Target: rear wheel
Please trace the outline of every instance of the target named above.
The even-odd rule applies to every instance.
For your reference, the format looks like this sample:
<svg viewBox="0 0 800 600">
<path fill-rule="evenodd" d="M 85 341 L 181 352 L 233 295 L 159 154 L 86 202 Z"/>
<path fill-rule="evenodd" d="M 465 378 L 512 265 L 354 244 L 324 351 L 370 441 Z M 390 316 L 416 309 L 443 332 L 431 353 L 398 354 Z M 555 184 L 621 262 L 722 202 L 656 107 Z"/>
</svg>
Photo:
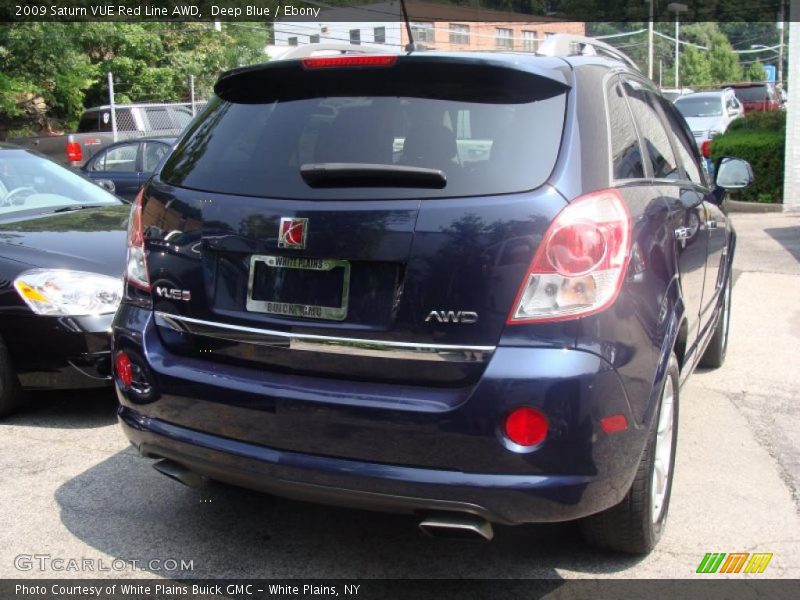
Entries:
<svg viewBox="0 0 800 600">
<path fill-rule="evenodd" d="M 722 308 L 713 336 L 700 361 L 698 366 L 709 368 L 717 368 L 721 367 L 725 359 L 727 348 L 730 319 L 731 305 L 731 278 L 729 275 L 725 288 Z"/>
<path fill-rule="evenodd" d="M 0 417 L 6 416 L 14 411 L 20 404 L 22 395 L 20 385 L 10 360 L 7 348 L 0 338 Z"/>
<path fill-rule="evenodd" d="M 657 416 L 653 424 L 648 441 L 631 487 L 623 500 L 618 504 L 599 514 L 590 516 L 581 522 L 582 531 L 587 542 L 595 546 L 632 554 L 647 554 L 653 549 L 663 533 L 669 505 L 673 477 L 677 437 L 679 393 L 678 384 L 679 370 L 677 360 L 673 353 L 663 383 Z"/>
</svg>

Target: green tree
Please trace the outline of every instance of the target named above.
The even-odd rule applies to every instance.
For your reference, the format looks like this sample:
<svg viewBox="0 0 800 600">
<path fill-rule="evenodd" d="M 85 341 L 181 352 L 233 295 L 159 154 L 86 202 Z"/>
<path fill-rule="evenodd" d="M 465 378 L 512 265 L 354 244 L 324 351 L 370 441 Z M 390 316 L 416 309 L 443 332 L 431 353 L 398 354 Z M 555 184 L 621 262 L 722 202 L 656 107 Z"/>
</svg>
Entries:
<svg viewBox="0 0 800 600">
<path fill-rule="evenodd" d="M 750 64 L 745 70 L 744 74 L 744 78 L 746 81 L 761 82 L 765 81 L 766 76 L 763 63 L 760 62 L 760 60 L 756 60 L 756 61 Z"/>
<path fill-rule="evenodd" d="M 686 46 L 683 50 L 680 62 L 680 80 L 682 85 L 690 87 L 695 86 L 706 86 L 711 84 L 711 68 L 707 52 L 696 48 L 692 46 Z"/>
<path fill-rule="evenodd" d="M 738 57 L 733 51 L 733 49 L 726 35 L 722 33 L 715 33 L 711 39 L 708 54 L 712 83 L 716 84 L 739 81 L 742 77 L 742 69 Z"/>
<path fill-rule="evenodd" d="M 197 97 L 209 97 L 220 71 L 268 59 L 264 53 L 270 29 L 262 23 L 224 23 L 220 32 L 207 23 L 161 22 L 149 23 L 87 22 L 83 23 L 20 23 L 0 25 L 0 140 L 9 130 L 73 128 L 85 106 L 108 103 L 107 72 L 113 72 L 118 102 L 165 101 L 187 100 L 189 96 L 189 76 L 194 74 Z"/>
</svg>

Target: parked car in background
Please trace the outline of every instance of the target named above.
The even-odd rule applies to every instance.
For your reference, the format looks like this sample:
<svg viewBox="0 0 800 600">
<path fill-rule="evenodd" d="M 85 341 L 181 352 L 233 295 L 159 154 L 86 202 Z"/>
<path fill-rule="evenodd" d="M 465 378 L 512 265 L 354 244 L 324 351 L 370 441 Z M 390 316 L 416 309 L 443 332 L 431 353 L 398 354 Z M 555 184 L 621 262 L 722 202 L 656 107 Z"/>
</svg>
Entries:
<svg viewBox="0 0 800 600">
<path fill-rule="evenodd" d="M 110 180 L 114 185 L 114 193 L 124 199 L 132 201 L 140 189 L 171 150 L 176 138 L 172 137 L 154 137 L 123 141 L 106 147 L 85 163 L 81 169 L 86 176 L 94 180 Z"/>
<path fill-rule="evenodd" d="M 661 88 L 662 96 L 668 100 L 673 102 L 685 95 L 694 93 L 694 90 L 690 88 Z"/>
<path fill-rule="evenodd" d="M 745 112 L 756 111 L 768 112 L 782 109 L 782 101 L 774 83 L 765 82 L 763 83 L 737 83 L 724 86 L 733 90 L 737 98 L 744 106 Z"/>
<path fill-rule="evenodd" d="M 732 121 L 744 117 L 744 108 L 731 89 L 724 90 L 695 93 L 680 97 L 674 102 L 675 106 L 685 119 L 698 146 L 704 139 L 711 139 L 725 132 Z"/>
<path fill-rule="evenodd" d="M 20 404 L 24 389 L 84 388 L 110 385 L 110 325 L 122 293 L 121 275 L 125 258 L 125 235 L 129 206 L 78 173 L 28 150 L 0 144 L 0 415 L 8 414 Z"/>
<path fill-rule="evenodd" d="M 111 111 L 110 106 L 101 106 L 88 109 L 82 115 L 76 133 L 58 136 L 46 136 L 8 139 L 10 143 L 31 148 L 63 164 L 79 168 L 104 148 L 114 142 Z M 154 135 L 165 136 L 178 136 L 193 117 L 191 107 L 184 104 L 131 104 L 116 106 L 117 141 Z"/>
<path fill-rule="evenodd" d="M 714 167 L 711 160 L 710 143 L 712 139 L 726 131 L 731 122 L 744 116 L 744 108 L 731 89 L 694 93 L 680 97 L 674 103 L 679 112 L 683 115 L 706 162 L 707 169 L 712 173 Z"/>
<path fill-rule="evenodd" d="M 223 73 L 210 104 L 136 198 L 129 227 L 125 296 L 113 322 L 114 367 L 122 429 L 144 457 L 159 458 L 158 471 L 187 484 L 216 479 L 289 497 L 418 514 L 424 532 L 491 539 L 493 523 L 516 524 L 580 519 L 588 542 L 629 553 L 649 553 L 664 531 L 673 479 L 681 387 L 697 365 L 720 367 L 727 347 L 735 232 L 721 207 L 726 188 L 746 187 L 753 175 L 746 161 L 725 158 L 713 187 L 703 173 L 696 145 L 682 115 L 619 51 L 602 43 L 603 56 L 581 54 L 595 39 L 555 35 L 533 54 L 408 52 L 399 56 L 373 53 L 285 59 Z"/>
</svg>

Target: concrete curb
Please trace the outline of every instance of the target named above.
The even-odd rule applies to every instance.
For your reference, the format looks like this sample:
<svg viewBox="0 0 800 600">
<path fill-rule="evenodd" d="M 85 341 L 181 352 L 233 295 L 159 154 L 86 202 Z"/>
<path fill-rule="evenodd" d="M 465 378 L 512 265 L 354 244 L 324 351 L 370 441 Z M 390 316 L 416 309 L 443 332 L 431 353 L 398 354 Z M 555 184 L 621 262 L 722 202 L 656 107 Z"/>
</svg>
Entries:
<svg viewBox="0 0 800 600">
<path fill-rule="evenodd" d="M 747 202 L 730 200 L 725 200 L 724 205 L 728 212 L 753 213 L 759 213 L 782 212 L 784 208 L 783 204 L 776 203 Z"/>
</svg>

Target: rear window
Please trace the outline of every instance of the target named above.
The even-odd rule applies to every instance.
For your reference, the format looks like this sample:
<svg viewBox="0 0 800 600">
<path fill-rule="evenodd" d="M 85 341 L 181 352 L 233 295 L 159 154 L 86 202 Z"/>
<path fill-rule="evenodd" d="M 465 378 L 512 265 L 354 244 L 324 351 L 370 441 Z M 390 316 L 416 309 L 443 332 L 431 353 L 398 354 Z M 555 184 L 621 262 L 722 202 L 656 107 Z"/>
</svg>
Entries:
<svg viewBox="0 0 800 600">
<path fill-rule="evenodd" d="M 691 98 L 683 98 L 676 101 L 675 105 L 682 115 L 686 118 L 722 116 L 722 101 L 721 97 L 706 98 L 696 97 Z"/>
<path fill-rule="evenodd" d="M 760 102 L 766 100 L 768 95 L 766 86 L 748 86 L 750 87 L 733 88 L 736 96 L 740 101 L 749 102 Z"/>
<path fill-rule="evenodd" d="M 317 97 L 273 99 L 267 102 L 230 102 L 215 98 L 161 171 L 161 178 L 169 184 L 210 192 L 295 199 L 382 198 L 427 198 L 500 194 L 534 189 L 546 182 L 558 157 L 565 112 L 565 87 L 544 81 L 541 91 L 527 97 L 489 98 L 472 99 L 460 89 L 455 98 L 451 81 L 414 87 L 414 95 L 386 95 L 386 89 L 376 85 L 376 95 L 337 94 L 336 86 Z M 443 171 L 447 182 L 443 189 L 396 187 L 312 188 L 301 178 L 301 166 L 320 163 L 361 163 L 431 168 Z"/>
</svg>

